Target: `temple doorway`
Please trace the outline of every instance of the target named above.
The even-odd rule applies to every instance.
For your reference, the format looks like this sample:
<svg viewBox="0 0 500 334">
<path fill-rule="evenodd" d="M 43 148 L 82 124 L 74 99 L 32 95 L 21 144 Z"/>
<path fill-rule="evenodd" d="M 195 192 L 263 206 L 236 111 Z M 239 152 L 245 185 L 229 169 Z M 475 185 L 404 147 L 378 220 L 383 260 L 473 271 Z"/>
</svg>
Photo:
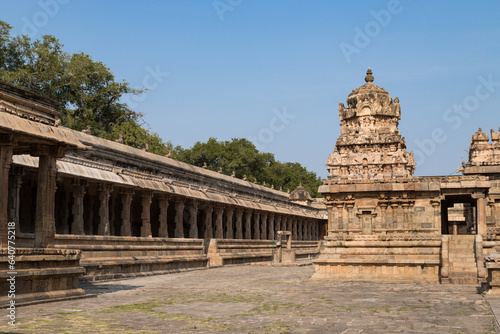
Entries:
<svg viewBox="0 0 500 334">
<path fill-rule="evenodd" d="M 477 233 L 477 225 L 476 200 L 471 197 L 471 195 L 446 195 L 444 200 L 441 201 L 441 224 L 442 234 L 459 235 L 469 235 Z"/>
</svg>

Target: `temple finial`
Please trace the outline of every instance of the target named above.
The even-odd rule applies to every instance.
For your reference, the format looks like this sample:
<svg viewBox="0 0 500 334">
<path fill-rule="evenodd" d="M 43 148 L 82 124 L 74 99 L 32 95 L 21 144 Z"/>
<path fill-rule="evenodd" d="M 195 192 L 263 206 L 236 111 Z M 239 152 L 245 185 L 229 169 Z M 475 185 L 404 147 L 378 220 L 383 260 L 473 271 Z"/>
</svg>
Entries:
<svg viewBox="0 0 500 334">
<path fill-rule="evenodd" d="M 367 74 L 365 78 L 365 80 L 368 84 L 368 82 L 373 82 L 374 80 L 374 78 L 371 68 L 369 67 L 366 74 Z"/>
</svg>

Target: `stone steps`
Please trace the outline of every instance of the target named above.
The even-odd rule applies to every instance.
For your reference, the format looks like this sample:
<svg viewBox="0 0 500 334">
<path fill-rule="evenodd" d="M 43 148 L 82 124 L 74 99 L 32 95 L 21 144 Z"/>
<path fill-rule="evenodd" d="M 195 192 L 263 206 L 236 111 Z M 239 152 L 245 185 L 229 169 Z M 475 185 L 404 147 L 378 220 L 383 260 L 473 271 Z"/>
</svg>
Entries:
<svg viewBox="0 0 500 334">
<path fill-rule="evenodd" d="M 478 282 L 478 281 L 477 277 L 473 278 L 468 278 L 458 277 L 454 276 L 449 278 L 449 283 L 454 284 L 459 284 L 468 285 L 477 284 Z"/>
<path fill-rule="evenodd" d="M 477 275 L 477 269 L 474 244 L 475 244 L 475 236 L 471 235 L 464 236 L 450 236 L 449 239 L 449 277 L 448 282 L 452 284 L 477 284 L 478 280 Z"/>
</svg>

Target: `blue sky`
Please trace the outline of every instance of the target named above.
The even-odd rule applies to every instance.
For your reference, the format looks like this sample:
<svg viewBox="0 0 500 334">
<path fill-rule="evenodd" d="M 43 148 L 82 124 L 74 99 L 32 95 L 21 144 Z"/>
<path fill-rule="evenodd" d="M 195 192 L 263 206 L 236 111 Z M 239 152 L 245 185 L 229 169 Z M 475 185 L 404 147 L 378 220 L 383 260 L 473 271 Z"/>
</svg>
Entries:
<svg viewBox="0 0 500 334">
<path fill-rule="evenodd" d="M 414 150 L 417 162 L 416 175 L 450 175 L 466 160 L 471 135 L 480 127 L 486 132 L 500 128 L 500 42 L 500 2 L 438 1 L 315 1 L 281 0 L 134 1 L 52 0 L 28 1 L 0 1 L 0 19 L 13 25 L 15 34 L 27 33 L 36 39 L 46 33 L 57 36 L 68 52 L 84 52 L 107 65 L 118 79 L 130 82 L 133 87 L 150 87 L 143 96 L 127 100 L 134 110 L 144 113 L 146 122 L 165 140 L 184 147 L 189 147 L 212 136 L 222 140 L 244 137 L 253 140 L 261 150 L 274 153 L 278 160 L 298 162 L 326 178 L 325 164 L 339 134 L 338 103 L 346 99 L 351 90 L 363 84 L 367 66 L 373 69 L 376 84 L 387 89 L 393 98 L 400 97 L 402 116 L 399 127 L 410 151 Z"/>
</svg>

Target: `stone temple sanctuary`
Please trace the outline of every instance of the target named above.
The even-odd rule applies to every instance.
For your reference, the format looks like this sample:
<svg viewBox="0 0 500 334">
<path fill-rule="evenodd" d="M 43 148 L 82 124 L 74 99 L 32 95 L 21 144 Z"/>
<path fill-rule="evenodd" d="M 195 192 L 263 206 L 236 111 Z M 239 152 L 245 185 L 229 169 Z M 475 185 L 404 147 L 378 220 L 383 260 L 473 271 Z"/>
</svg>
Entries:
<svg viewBox="0 0 500 334">
<path fill-rule="evenodd" d="M 194 166 L 125 145 L 59 126 L 58 102 L 5 83 L 0 83 L 0 289 L 9 290 L 8 276 L 16 275 L 16 303 L 73 298 L 85 295 L 78 282 L 166 273 L 244 263 L 271 261 L 283 235 L 288 238 L 286 252 L 298 259 L 314 257 L 315 273 L 312 278 L 345 280 L 424 281 L 459 284 L 477 284 L 488 281 L 494 289 L 500 281 L 500 267 L 496 253 L 500 223 L 500 132 L 491 131 L 491 138 L 480 129 L 472 136 L 468 162 L 460 168 L 461 176 L 414 177 L 416 163 L 398 129 L 401 111 L 398 97 L 393 100 L 386 90 L 374 84 L 374 76 L 369 68 L 365 79 L 367 83 L 348 94 L 347 105 L 339 104 L 341 131 L 333 152 L 327 159 L 328 178 L 319 189 L 324 199 L 313 199 L 302 186 L 289 193 Z M 0 305 L 7 305 L 9 301 L 6 295 L 0 297 Z"/>
<path fill-rule="evenodd" d="M 385 89 L 375 85 L 372 71 L 368 69 L 364 85 L 352 91 L 347 98 L 347 107 L 341 102 L 339 106 L 339 116 L 341 123 L 341 132 L 333 152 L 327 159 L 328 178 L 318 190 L 325 197 L 328 214 L 328 231 L 319 257 L 314 261 L 316 269 L 314 277 L 354 280 L 432 281 L 446 283 L 461 283 L 476 284 L 487 280 L 487 265 L 495 275 L 494 264 L 485 264 L 484 256 L 495 252 L 500 216 L 500 133 L 491 132 L 492 144 L 487 134 L 479 130 L 472 136 L 468 162 L 459 169 L 463 176 L 413 177 L 416 165 L 412 152 L 407 152 L 405 140 L 397 128 L 402 113 L 398 97 L 393 100 Z"/>
</svg>

